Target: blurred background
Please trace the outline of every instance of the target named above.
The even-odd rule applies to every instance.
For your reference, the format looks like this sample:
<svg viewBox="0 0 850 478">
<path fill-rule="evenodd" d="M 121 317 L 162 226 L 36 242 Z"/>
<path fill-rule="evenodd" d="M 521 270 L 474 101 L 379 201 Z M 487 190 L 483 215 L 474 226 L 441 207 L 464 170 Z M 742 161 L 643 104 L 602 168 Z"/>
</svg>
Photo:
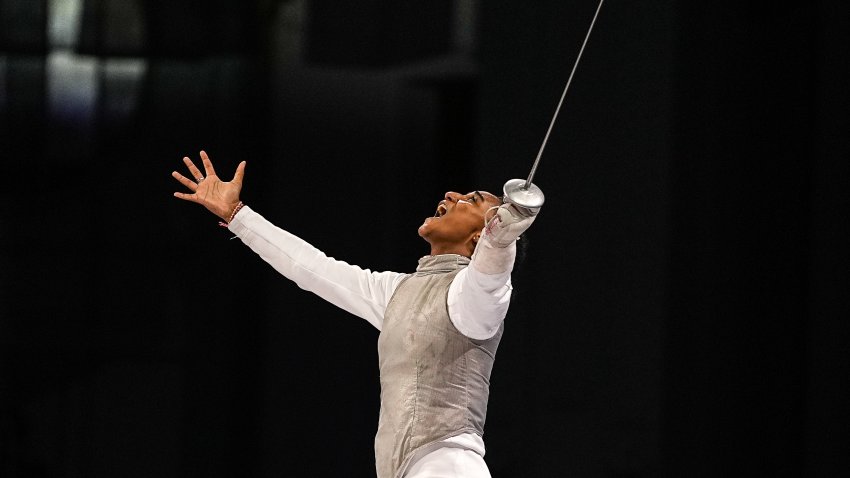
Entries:
<svg viewBox="0 0 850 478">
<path fill-rule="evenodd" d="M 240 160 L 248 160 L 242 199 L 252 208 L 336 258 L 375 270 L 412 271 L 428 249 L 415 230 L 447 191 L 500 190 L 506 180 L 528 175 L 595 9 L 596 1 L 543 0 L 526 3 L 467 0 L 204 0 L 0 0 L 0 295 L 0 477 L 374 477 L 373 441 L 379 407 L 376 329 L 295 287 L 255 256 L 201 207 L 171 197 L 181 187 L 169 174 L 204 149 L 227 180 Z M 850 198 L 849 6 L 841 0 L 803 2 L 780 8 L 771 1 L 605 2 L 535 177 L 548 201 L 526 239 L 526 255 L 514 274 L 515 293 L 492 378 L 485 456 L 494 477 L 838 476 L 850 469 L 848 229 Z"/>
</svg>

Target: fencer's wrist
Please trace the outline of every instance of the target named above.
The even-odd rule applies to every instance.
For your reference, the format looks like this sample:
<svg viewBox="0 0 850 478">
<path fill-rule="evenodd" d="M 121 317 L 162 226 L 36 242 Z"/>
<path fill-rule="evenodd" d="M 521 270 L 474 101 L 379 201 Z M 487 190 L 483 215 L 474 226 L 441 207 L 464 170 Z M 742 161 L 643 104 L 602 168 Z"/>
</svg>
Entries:
<svg viewBox="0 0 850 478">
<path fill-rule="evenodd" d="M 471 260 L 471 269 L 479 272 L 487 276 L 495 276 L 508 272 L 512 269 L 516 253 L 516 241 L 503 246 L 495 244 L 487 239 L 483 239 L 476 248 Z"/>
<path fill-rule="evenodd" d="M 514 237 L 511 235 L 501 235 L 493 233 L 485 233 L 482 237 L 481 241 L 486 248 L 495 249 L 504 249 L 514 244 L 518 238 L 518 236 Z"/>
<path fill-rule="evenodd" d="M 237 213 L 241 210 L 244 205 L 243 201 L 238 201 L 232 208 L 231 213 L 229 214 L 227 222 L 232 222 Z"/>
<path fill-rule="evenodd" d="M 224 209 L 223 213 L 218 216 L 223 220 L 218 223 L 223 227 L 227 227 L 233 220 L 237 214 L 242 208 L 245 204 L 241 201 L 238 201 L 237 203 L 230 205 Z"/>
</svg>

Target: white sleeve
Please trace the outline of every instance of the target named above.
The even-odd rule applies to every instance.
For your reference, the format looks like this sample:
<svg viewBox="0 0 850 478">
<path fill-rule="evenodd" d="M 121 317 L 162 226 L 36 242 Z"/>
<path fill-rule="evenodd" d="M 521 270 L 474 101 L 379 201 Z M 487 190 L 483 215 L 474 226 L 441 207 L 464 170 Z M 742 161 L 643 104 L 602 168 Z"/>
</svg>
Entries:
<svg viewBox="0 0 850 478">
<path fill-rule="evenodd" d="M 449 289 L 447 301 L 450 319 L 457 329 L 467 337 L 478 340 L 484 340 L 493 336 L 498 330 L 508 310 L 512 289 L 510 277 L 516 254 L 515 242 L 504 248 L 492 246 L 485 238 L 478 243 L 469 266 L 457 274 Z"/>
<path fill-rule="evenodd" d="M 305 290 L 312 292 L 331 303 L 367 321 L 380 330 L 387 304 L 397 286 L 406 275 L 394 272 L 374 272 L 329 257 L 305 241 L 271 223 L 245 205 L 229 224 L 228 228 L 273 268 Z"/>
</svg>

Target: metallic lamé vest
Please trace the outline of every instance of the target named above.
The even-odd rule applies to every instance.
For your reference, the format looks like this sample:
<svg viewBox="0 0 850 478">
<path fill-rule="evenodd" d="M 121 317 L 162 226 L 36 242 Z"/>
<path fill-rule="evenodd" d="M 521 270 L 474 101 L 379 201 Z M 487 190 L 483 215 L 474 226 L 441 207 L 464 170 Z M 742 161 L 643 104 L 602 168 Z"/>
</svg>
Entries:
<svg viewBox="0 0 850 478">
<path fill-rule="evenodd" d="M 377 477 L 382 478 L 400 477 L 417 451 L 426 451 L 440 441 L 467 432 L 483 435 L 489 390 L 489 378 L 503 327 L 490 339 L 480 341 L 467 338 L 455 328 L 449 317 L 447 303 L 448 289 L 455 275 L 468 265 L 470 259 L 457 255 L 438 255 L 421 258 L 416 272 L 400 284 L 388 304 L 378 342 L 381 388 L 381 410 L 375 444 Z"/>
</svg>

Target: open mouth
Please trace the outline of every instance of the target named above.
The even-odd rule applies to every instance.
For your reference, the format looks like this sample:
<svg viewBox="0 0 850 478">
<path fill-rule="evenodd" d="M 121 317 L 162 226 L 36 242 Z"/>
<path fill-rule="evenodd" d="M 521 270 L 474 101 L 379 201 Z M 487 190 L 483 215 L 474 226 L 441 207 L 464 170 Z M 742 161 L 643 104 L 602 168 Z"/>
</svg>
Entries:
<svg viewBox="0 0 850 478">
<path fill-rule="evenodd" d="M 445 201 L 441 201 L 438 206 L 435 213 L 434 217 L 438 218 L 444 216 L 448 211 L 448 210 L 444 202 Z"/>
</svg>

